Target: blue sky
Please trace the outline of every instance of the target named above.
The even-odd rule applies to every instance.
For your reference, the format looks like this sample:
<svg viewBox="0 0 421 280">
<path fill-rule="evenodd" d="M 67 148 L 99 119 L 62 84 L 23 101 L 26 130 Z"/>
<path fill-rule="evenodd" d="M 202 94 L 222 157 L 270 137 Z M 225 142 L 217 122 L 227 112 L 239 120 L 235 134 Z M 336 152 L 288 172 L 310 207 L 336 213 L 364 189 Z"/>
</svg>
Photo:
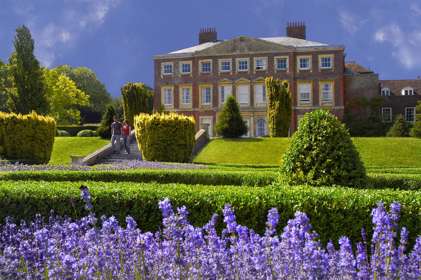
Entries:
<svg viewBox="0 0 421 280">
<path fill-rule="evenodd" d="M 334 44 L 343 44 L 346 48 L 346 60 L 354 60 L 378 72 L 382 79 L 396 79 L 415 78 L 421 75 L 421 0 L 415 0 L 262 0 L 50 0 L 0 0 L 0 60 L 7 60 L 13 48 L 13 38 L 16 27 L 23 24 L 30 28 L 36 43 L 36 54 L 43 65 L 51 67 L 63 64 L 67 64 L 92 68 L 114 96 L 119 95 L 119 89 L 127 81 L 141 81 L 153 86 L 153 55 L 164 53 L 197 44 L 197 32 L 202 27 L 216 27 L 219 39 L 227 39 L 240 35 L 260 37 L 285 35 L 285 22 L 293 20 L 305 21 L 307 26 L 307 39 Z"/>
</svg>

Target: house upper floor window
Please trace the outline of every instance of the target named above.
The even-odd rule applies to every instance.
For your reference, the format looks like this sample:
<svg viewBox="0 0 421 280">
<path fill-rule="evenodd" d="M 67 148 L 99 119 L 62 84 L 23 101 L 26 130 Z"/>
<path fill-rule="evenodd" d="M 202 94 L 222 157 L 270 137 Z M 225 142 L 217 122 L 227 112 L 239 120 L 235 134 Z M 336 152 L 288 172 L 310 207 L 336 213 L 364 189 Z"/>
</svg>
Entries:
<svg viewBox="0 0 421 280">
<path fill-rule="evenodd" d="M 409 122 L 413 122 L 415 121 L 416 109 L 415 107 L 405 107 L 404 118 L 405 116 L 405 121 Z"/>
<path fill-rule="evenodd" d="M 319 61 L 320 69 L 332 69 L 333 67 L 333 56 L 331 55 L 320 55 L 319 57 Z"/>
<path fill-rule="evenodd" d="M 254 59 L 254 66 L 256 71 L 260 71 L 268 69 L 267 68 L 267 58 L 261 57 L 259 57 Z"/>
<path fill-rule="evenodd" d="M 255 94 L 255 101 L 256 105 L 261 105 L 266 104 L 266 89 L 264 84 L 255 84 L 254 88 Z"/>
<path fill-rule="evenodd" d="M 284 71 L 288 70 L 288 57 L 276 57 L 275 60 L 275 69 L 280 71 Z"/>
<path fill-rule="evenodd" d="M 414 89 L 411 87 L 406 87 L 401 90 L 401 95 L 405 96 L 409 96 L 414 95 Z"/>
<path fill-rule="evenodd" d="M 320 101 L 320 105 L 322 105 L 331 104 L 333 101 L 333 87 L 334 85 L 332 81 L 324 81 L 326 82 L 321 82 L 320 87 L 321 96 Z"/>
<path fill-rule="evenodd" d="M 223 59 L 219 60 L 219 71 L 222 72 L 231 72 L 231 59 Z"/>
<path fill-rule="evenodd" d="M 189 74 L 191 73 L 192 63 L 190 62 L 181 62 L 180 65 L 180 73 L 183 74 Z"/>
<path fill-rule="evenodd" d="M 298 57 L 297 62 L 298 70 L 310 70 L 311 68 L 311 57 L 309 56 L 300 56 L 302 57 Z"/>
<path fill-rule="evenodd" d="M 392 122 L 392 108 L 390 107 L 382 107 L 381 109 L 381 113 L 382 121 L 385 122 Z"/>
<path fill-rule="evenodd" d="M 202 86 L 201 89 L 201 104 L 204 105 L 211 105 L 212 101 L 212 87 L 208 86 Z"/>
<path fill-rule="evenodd" d="M 173 73 L 173 63 L 171 62 L 166 62 L 161 64 L 161 71 L 162 75 L 172 75 Z"/>
<path fill-rule="evenodd" d="M 390 96 L 390 89 L 386 87 L 385 87 L 381 89 L 381 96 Z"/>
<path fill-rule="evenodd" d="M 241 84 L 236 87 L 237 91 L 237 101 L 239 102 L 240 106 L 248 106 L 250 103 L 250 85 L 248 84 Z"/>
<path fill-rule="evenodd" d="M 222 106 L 230 95 L 232 94 L 232 85 L 226 84 L 219 86 L 219 97 L 220 105 Z"/>
<path fill-rule="evenodd" d="M 182 87 L 181 90 L 181 103 L 184 104 L 191 104 L 192 102 L 191 87 Z"/>
<path fill-rule="evenodd" d="M 240 72 L 245 72 L 249 71 L 249 59 L 247 58 L 239 58 L 241 59 L 237 59 L 237 71 Z"/>
<path fill-rule="evenodd" d="M 210 60 L 203 60 L 205 61 L 200 61 L 200 72 L 203 73 L 211 73 L 212 69 L 212 61 Z"/>
<path fill-rule="evenodd" d="M 311 101 L 312 87 L 312 83 L 310 82 L 300 82 L 298 85 L 298 104 L 301 105 L 309 105 Z"/>
</svg>

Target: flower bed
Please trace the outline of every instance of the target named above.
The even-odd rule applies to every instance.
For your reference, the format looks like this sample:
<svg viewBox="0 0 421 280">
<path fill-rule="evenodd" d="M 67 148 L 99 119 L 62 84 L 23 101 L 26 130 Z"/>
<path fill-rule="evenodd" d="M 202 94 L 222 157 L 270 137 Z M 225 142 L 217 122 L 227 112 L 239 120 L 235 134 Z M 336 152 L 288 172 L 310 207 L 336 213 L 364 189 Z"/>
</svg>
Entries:
<svg viewBox="0 0 421 280">
<path fill-rule="evenodd" d="M 260 235 L 246 227 L 238 224 L 232 206 L 226 205 L 223 212 L 223 220 L 226 226 L 219 235 L 215 228 L 217 216 L 213 217 L 204 227 L 195 227 L 189 224 L 187 207 L 180 207 L 174 212 L 168 198 L 159 203 L 163 218 L 163 229 L 154 233 L 141 231 L 131 217 L 126 218 L 126 227 L 120 226 L 114 217 L 102 218 L 100 222 L 91 214 L 79 220 L 74 220 L 52 217 L 45 224 L 39 216 L 33 223 L 17 225 L 9 221 L 0 228 L 0 276 L 5 279 L 193 279 L 416 279 L 420 279 L 421 236 L 418 237 L 412 251 L 407 246 L 408 230 L 398 227 L 400 207 L 399 203 L 392 203 L 389 214 L 381 203 L 372 211 L 373 233 L 371 246 L 364 241 L 357 243 L 355 253 L 348 237 L 340 237 L 338 250 L 330 243 L 325 247 L 320 244 L 306 214 L 297 211 L 294 218 L 289 221 L 280 235 L 275 231 L 280 217 L 276 209 L 271 209 L 267 215 L 266 230 L 264 234 Z M 87 211 L 93 211 L 88 188 L 82 188 L 82 194 Z"/>
</svg>

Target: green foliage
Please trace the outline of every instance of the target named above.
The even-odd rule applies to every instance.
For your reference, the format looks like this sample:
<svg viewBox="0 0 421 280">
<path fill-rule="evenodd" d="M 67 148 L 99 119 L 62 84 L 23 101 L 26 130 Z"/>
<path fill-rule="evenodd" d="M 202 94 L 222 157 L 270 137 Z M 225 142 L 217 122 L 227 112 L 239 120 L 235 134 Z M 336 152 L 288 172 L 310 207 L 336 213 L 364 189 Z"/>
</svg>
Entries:
<svg viewBox="0 0 421 280">
<path fill-rule="evenodd" d="M 78 107 L 83 106 L 87 106 L 89 103 L 89 97 L 82 91 L 77 88 L 75 83 L 71 79 L 55 70 L 44 69 L 44 76 L 46 88 L 46 94 L 50 110 L 50 115 L 55 118 L 58 123 L 63 124 L 80 124 L 80 112 Z"/>
<path fill-rule="evenodd" d="M 347 100 L 343 121 L 347 126 L 352 136 L 384 136 L 389 128 L 390 124 L 382 122 L 380 113 L 380 109 L 383 103 L 383 99 L 381 97 L 377 97 L 368 99 L 367 97 L 354 97 Z"/>
<path fill-rule="evenodd" d="M 410 132 L 410 136 L 414 137 L 421 138 L 421 101 L 418 101 L 416 108 L 416 117 L 415 122 Z"/>
<path fill-rule="evenodd" d="M 273 77 L 269 77 L 265 79 L 265 83 L 268 101 L 267 104 L 267 114 L 269 133 L 270 137 L 279 137 L 288 136 L 290 126 L 292 109 L 292 98 L 288 88 L 288 83 L 277 79 L 273 79 Z"/>
<path fill-rule="evenodd" d="M 138 145 L 142 153 L 144 159 L 150 161 L 177 162 L 186 162 L 191 161 L 192 151 L 195 141 L 195 122 L 193 117 L 190 117 L 172 113 L 168 114 L 155 114 L 151 115 L 145 114 L 141 114 L 135 117 L 134 122 L 135 132 Z"/>
<path fill-rule="evenodd" d="M 70 136 L 76 136 L 79 131 L 88 129 L 89 130 L 94 130 L 96 131 L 99 127 L 101 125 L 97 124 L 92 124 L 88 125 L 57 125 L 57 129 L 66 131 Z"/>
<path fill-rule="evenodd" d="M 217 134 L 225 138 L 237 138 L 247 133 L 247 127 L 240 113 L 239 106 L 234 97 L 233 96 L 229 96 L 226 101 L 221 112 L 220 112 L 217 120 L 216 129 Z"/>
<path fill-rule="evenodd" d="M 97 135 L 96 131 L 87 129 L 83 130 L 82 130 L 77 133 L 77 136 L 80 137 L 96 137 Z"/>
<path fill-rule="evenodd" d="M 402 115 L 398 115 L 395 119 L 393 126 L 388 131 L 386 136 L 391 137 L 404 137 L 409 136 L 410 126 L 405 120 L 404 120 Z"/>
<path fill-rule="evenodd" d="M 98 126 L 97 132 L 100 137 L 104 139 L 110 139 L 111 137 L 111 125 L 113 122 L 113 118 L 116 114 L 114 107 L 112 105 L 108 105 L 106 110 L 102 118 L 101 123 L 99 128 Z"/>
<path fill-rule="evenodd" d="M 9 96 L 12 91 L 13 93 L 14 87 L 13 78 L 10 72 L 10 67 L 6 64 L 4 64 L 0 59 L 0 111 L 5 112 L 9 111 Z"/>
<path fill-rule="evenodd" d="M 289 148 L 283 157 L 282 171 L 285 175 L 289 183 L 293 184 L 328 185 L 364 186 L 366 177 L 364 166 L 345 126 L 333 115 L 327 111 L 323 110 L 318 110 L 305 114 L 296 133 L 294 134 Z"/>
<path fill-rule="evenodd" d="M 34 112 L 27 115 L 0 113 L 0 156 L 7 159 L 28 163 L 34 163 L 38 164 L 43 163 L 48 163 L 52 151 L 56 129 L 54 119 L 38 115 Z"/>
<path fill-rule="evenodd" d="M 65 130 L 63 130 L 57 129 L 57 131 L 56 135 L 60 137 L 70 137 L 70 134 Z"/>
<path fill-rule="evenodd" d="M 121 92 L 123 100 L 124 119 L 128 121 L 129 125 L 133 127 L 134 123 L 134 116 L 143 113 L 152 113 L 153 101 L 153 94 L 151 89 L 142 83 L 127 83 L 121 88 Z"/>
<path fill-rule="evenodd" d="M 27 114 L 34 111 L 44 115 L 48 113 L 48 103 L 45 94 L 45 87 L 43 78 L 43 74 L 38 61 L 34 55 L 34 43 L 30 31 L 25 25 L 16 29 L 16 34 L 14 43 L 15 51 L 15 59 L 11 59 L 16 63 L 12 69 L 12 73 L 17 91 L 13 99 L 14 103 L 14 107 L 17 113 Z"/>
<path fill-rule="evenodd" d="M 123 223 L 127 215 L 133 216 L 142 230 L 159 230 L 162 218 L 157 204 L 163 197 L 168 197 L 176 208 L 184 204 L 190 211 L 189 219 L 196 225 L 203 225 L 208 222 L 214 212 L 221 213 L 225 204 L 230 203 L 235 210 L 238 223 L 251 227 L 260 233 L 264 232 L 267 212 L 271 207 L 277 207 L 280 214 L 279 230 L 286 225 L 286 221 L 292 217 L 297 210 L 307 213 L 316 232 L 320 234 L 321 241 L 325 243 L 329 240 L 338 240 L 340 236 L 347 235 L 354 241 L 361 240 L 361 228 L 368 230 L 367 236 L 371 236 L 371 211 L 378 201 L 382 201 L 387 205 L 394 201 L 399 201 L 402 206 L 402 214 L 400 225 L 405 225 L 410 232 L 410 242 L 412 242 L 421 230 L 421 191 L 364 190 L 328 187 L 312 188 L 301 186 L 294 187 L 280 186 L 261 188 L 222 186 L 182 185 L 173 184 L 112 182 L 108 183 L 87 181 L 73 182 L 0 181 L 0 221 L 9 215 L 18 221 L 22 219 L 31 220 L 37 212 L 47 217 L 52 209 L 59 216 L 80 217 L 86 214 L 80 195 L 79 186 L 83 184 L 90 187 L 95 212 L 98 217 L 102 215 L 114 216 Z"/>
<path fill-rule="evenodd" d="M 74 81 L 78 89 L 86 93 L 89 97 L 89 107 L 92 111 L 97 112 L 103 113 L 106 109 L 107 105 L 109 105 L 112 101 L 110 93 L 107 90 L 104 84 L 99 81 L 95 73 L 90 69 L 86 67 L 72 67 L 68 65 L 63 65 L 54 69 L 61 74 L 65 75 L 73 81 Z"/>
</svg>

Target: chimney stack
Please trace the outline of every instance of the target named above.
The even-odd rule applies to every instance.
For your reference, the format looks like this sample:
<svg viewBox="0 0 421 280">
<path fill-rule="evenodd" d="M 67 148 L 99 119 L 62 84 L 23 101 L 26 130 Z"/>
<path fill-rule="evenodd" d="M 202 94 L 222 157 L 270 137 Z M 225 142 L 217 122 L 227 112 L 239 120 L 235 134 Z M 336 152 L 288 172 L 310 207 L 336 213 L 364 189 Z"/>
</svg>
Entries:
<svg viewBox="0 0 421 280">
<path fill-rule="evenodd" d="M 289 37 L 301 39 L 305 40 L 306 38 L 306 27 L 304 22 L 288 22 L 287 24 L 286 31 L 286 35 Z"/>
<path fill-rule="evenodd" d="M 216 42 L 217 40 L 217 32 L 215 28 L 201 28 L 199 34 L 199 44 L 202 44 L 208 42 Z"/>
</svg>

